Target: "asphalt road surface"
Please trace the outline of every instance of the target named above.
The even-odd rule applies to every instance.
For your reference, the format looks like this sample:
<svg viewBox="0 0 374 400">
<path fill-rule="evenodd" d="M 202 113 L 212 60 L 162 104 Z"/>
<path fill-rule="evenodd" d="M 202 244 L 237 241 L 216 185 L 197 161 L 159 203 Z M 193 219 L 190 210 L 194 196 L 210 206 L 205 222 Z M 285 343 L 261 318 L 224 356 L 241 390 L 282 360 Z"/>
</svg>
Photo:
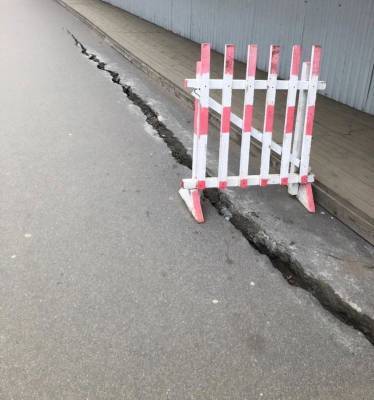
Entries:
<svg viewBox="0 0 374 400">
<path fill-rule="evenodd" d="M 374 347 L 357 331 L 343 324 L 325 310 L 304 290 L 289 286 L 267 258 L 251 247 L 237 230 L 208 203 L 204 204 L 207 223 L 199 226 L 191 218 L 177 194 L 180 179 L 191 174 L 188 169 L 178 164 L 165 144 L 146 122 L 143 114 L 110 79 L 80 52 L 68 30 L 134 81 L 142 81 L 143 91 L 155 91 L 155 86 L 117 54 L 82 22 L 52 0 L 0 0 L 0 373 L 0 399 L 177 399 L 374 399 Z M 179 113 L 165 114 L 166 123 Z M 169 106 L 185 112 L 177 103 Z M 159 98 L 169 98 L 159 89 Z"/>
</svg>

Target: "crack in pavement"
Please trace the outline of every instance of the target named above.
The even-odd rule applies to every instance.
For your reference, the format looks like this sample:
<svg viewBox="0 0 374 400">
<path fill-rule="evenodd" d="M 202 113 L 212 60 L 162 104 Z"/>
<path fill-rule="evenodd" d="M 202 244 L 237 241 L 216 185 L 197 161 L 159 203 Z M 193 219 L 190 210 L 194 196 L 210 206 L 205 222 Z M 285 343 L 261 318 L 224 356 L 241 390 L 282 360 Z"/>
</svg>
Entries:
<svg viewBox="0 0 374 400">
<path fill-rule="evenodd" d="M 207 189 L 203 192 L 205 198 L 216 208 L 218 212 L 231 222 L 233 226 L 241 232 L 251 246 L 260 253 L 267 256 L 272 264 L 290 285 L 300 287 L 314 296 L 324 308 L 341 321 L 363 333 L 370 342 L 374 345 L 374 321 L 367 315 L 358 311 L 345 301 L 325 282 L 306 273 L 299 262 L 289 253 L 285 247 L 273 241 L 262 229 L 255 213 L 245 216 L 233 203 L 226 194 L 216 189 Z M 122 82 L 119 73 L 107 68 L 107 64 L 100 60 L 96 54 L 88 52 L 87 48 L 78 40 L 74 34 L 67 30 L 68 34 L 72 37 L 76 45 L 87 58 L 97 64 L 97 68 L 109 74 L 112 78 L 112 82 L 122 87 L 123 92 L 131 102 L 139 108 L 146 118 L 146 122 L 154 129 L 167 145 L 172 155 L 181 165 L 192 168 L 192 160 L 185 146 L 163 122 L 159 120 L 157 112 L 150 106 L 135 92 L 131 86 Z"/>
</svg>

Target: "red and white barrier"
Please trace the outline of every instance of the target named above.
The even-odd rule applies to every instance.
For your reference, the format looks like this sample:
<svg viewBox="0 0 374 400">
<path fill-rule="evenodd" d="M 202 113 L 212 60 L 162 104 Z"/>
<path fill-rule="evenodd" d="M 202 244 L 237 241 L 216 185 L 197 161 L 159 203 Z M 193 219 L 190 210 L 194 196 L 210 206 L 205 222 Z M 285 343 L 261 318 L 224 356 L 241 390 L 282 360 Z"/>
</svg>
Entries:
<svg viewBox="0 0 374 400">
<path fill-rule="evenodd" d="M 224 189 L 228 187 L 237 187 L 246 188 L 251 186 L 286 185 L 290 194 L 295 195 L 310 212 L 314 212 L 315 208 L 311 184 L 315 178 L 310 172 L 310 155 L 317 90 L 323 90 L 326 86 L 325 82 L 319 81 L 321 50 L 320 46 L 313 46 L 312 51 L 311 62 L 304 62 L 300 80 L 299 75 L 301 56 L 301 46 L 293 45 L 289 80 L 278 80 L 278 74 L 280 59 L 280 46 L 271 45 L 267 80 L 256 80 L 257 45 L 248 45 L 246 78 L 242 80 L 233 78 L 235 45 L 225 45 L 223 79 L 210 79 L 210 45 L 204 42 L 201 46 L 201 60 L 197 62 L 195 79 L 185 79 L 185 86 L 193 89 L 195 100 L 192 176 L 190 179 L 183 179 L 179 193 L 194 217 L 199 222 L 204 222 L 200 199 L 200 191 L 206 188 Z M 218 172 L 216 177 L 206 177 L 207 148 L 210 107 L 221 115 Z M 240 159 L 239 176 L 228 176 L 228 166 L 230 130 L 231 123 L 240 128 L 242 133 Z M 287 98 L 282 146 L 272 140 L 275 111 L 275 99 L 278 90 L 287 90 Z M 255 129 L 252 125 L 255 90 L 266 90 L 265 113 L 262 133 Z M 262 144 L 260 170 L 258 175 L 249 175 L 250 147 L 252 138 Z M 243 119 L 231 112 L 232 90 L 244 90 Z M 270 174 L 271 150 L 281 157 L 280 174 Z M 218 89 L 222 91 L 222 105 L 209 96 L 210 89 Z M 296 113 L 296 98 L 299 90 L 299 97 Z"/>
</svg>

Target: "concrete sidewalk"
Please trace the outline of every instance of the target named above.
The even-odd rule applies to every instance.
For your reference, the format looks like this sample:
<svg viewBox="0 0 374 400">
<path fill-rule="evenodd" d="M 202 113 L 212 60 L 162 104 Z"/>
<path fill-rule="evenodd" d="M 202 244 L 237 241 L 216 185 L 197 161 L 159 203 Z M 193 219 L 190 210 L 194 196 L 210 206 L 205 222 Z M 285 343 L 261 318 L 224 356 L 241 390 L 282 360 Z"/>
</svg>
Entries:
<svg viewBox="0 0 374 400">
<path fill-rule="evenodd" d="M 246 237 L 252 243 L 268 254 L 291 281 L 295 280 L 298 284 L 311 292 L 330 310 L 365 333 L 370 339 L 374 341 L 374 302 L 372 297 L 374 257 L 373 247 L 320 208 L 317 215 L 308 215 L 303 208 L 287 196 L 286 191 L 278 188 L 268 188 L 264 191 L 253 188 L 250 192 L 228 190 L 219 198 L 212 198 L 213 194 L 206 194 L 222 209 L 227 209 L 233 223 Z M 179 97 L 190 102 L 190 96 L 182 87 L 183 78 L 193 75 L 193 65 L 199 57 L 199 49 L 198 45 L 98 0 L 58 0 L 90 25 L 103 36 L 128 59 Z M 173 133 L 178 136 L 187 149 L 191 149 L 192 132 L 186 134 L 177 130 Z M 214 52 L 213 59 L 213 70 L 215 75 L 220 77 L 222 56 Z M 235 139 L 230 146 L 232 166 L 234 170 L 239 152 L 239 147 Z M 214 125 L 209 140 L 213 150 L 218 146 Z M 326 155 L 321 158 L 317 139 L 312 152 L 326 164 Z M 216 168 L 217 160 L 212 157 L 209 167 L 211 171 Z M 332 103 L 329 99 L 320 97 L 319 101 L 330 107 Z M 255 115 L 258 123 L 263 116 L 259 108 Z M 318 172 L 318 166 L 314 164 L 314 171 L 323 179 L 323 171 Z M 324 124 L 317 118 L 317 131 Z M 239 76 L 244 66 L 238 62 Z M 320 191 L 317 186 L 317 197 L 322 200 Z M 155 110 L 159 111 L 163 106 L 155 105 Z M 371 123 L 370 116 L 367 116 L 366 125 Z M 192 112 L 188 112 L 188 119 L 192 118 Z M 366 222 L 370 225 L 370 217 Z"/>
</svg>

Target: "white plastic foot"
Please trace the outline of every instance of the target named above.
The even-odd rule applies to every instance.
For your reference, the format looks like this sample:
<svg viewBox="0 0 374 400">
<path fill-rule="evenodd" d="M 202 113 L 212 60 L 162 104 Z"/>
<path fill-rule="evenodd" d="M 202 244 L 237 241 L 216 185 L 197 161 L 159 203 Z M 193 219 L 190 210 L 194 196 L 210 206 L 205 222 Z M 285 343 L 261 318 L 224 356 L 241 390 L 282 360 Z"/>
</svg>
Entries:
<svg viewBox="0 0 374 400">
<path fill-rule="evenodd" d="M 201 203 L 200 193 L 198 189 L 192 189 L 192 190 L 181 188 L 179 191 L 179 193 L 194 218 L 198 223 L 202 223 L 204 222 L 204 218 L 202 210 Z"/>
<path fill-rule="evenodd" d="M 306 183 L 308 184 L 300 184 L 297 196 L 298 199 L 301 203 L 309 212 L 314 213 L 315 213 L 315 205 L 311 183 Z"/>
</svg>

